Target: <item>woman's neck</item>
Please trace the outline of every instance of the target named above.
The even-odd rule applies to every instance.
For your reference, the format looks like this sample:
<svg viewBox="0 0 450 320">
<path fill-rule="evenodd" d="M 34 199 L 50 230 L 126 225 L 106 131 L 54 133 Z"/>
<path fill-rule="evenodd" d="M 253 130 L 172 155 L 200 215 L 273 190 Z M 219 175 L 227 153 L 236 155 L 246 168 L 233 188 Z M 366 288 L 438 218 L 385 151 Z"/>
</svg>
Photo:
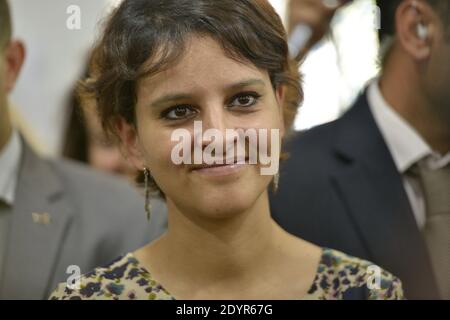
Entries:
<svg viewBox="0 0 450 320">
<path fill-rule="evenodd" d="M 238 279 L 255 272 L 274 258 L 273 254 L 278 251 L 280 244 L 289 236 L 271 219 L 267 192 L 264 192 L 251 208 L 246 211 L 227 219 L 193 219 L 180 212 L 172 202 L 168 200 L 169 220 L 169 232 L 155 244 L 155 252 L 158 257 L 163 257 L 162 261 L 167 261 L 164 265 L 169 266 L 171 274 L 182 274 L 191 278 L 199 277 L 205 282 L 228 278 Z"/>
</svg>

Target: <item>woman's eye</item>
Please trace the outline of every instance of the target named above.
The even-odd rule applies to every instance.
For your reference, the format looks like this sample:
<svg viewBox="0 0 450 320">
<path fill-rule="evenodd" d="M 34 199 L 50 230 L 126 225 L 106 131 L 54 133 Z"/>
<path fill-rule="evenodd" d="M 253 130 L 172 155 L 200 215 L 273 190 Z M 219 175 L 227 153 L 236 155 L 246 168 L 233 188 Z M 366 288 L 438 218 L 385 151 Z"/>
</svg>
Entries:
<svg viewBox="0 0 450 320">
<path fill-rule="evenodd" d="M 231 107 L 248 107 L 252 106 L 257 103 L 260 97 L 262 97 L 258 94 L 254 93 L 245 93 L 247 94 L 242 94 L 234 98 L 231 103 Z"/>
<path fill-rule="evenodd" d="M 164 117 L 170 120 L 177 120 L 187 118 L 196 112 L 190 107 L 188 106 L 178 106 L 168 110 L 168 111 L 163 114 L 163 118 Z"/>
</svg>

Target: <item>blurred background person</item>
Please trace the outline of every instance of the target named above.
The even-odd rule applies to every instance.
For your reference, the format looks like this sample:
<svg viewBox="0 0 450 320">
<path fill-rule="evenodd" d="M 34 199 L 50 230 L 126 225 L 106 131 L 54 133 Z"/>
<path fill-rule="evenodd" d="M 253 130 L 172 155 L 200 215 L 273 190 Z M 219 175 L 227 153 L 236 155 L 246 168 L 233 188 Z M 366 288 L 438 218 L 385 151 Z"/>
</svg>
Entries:
<svg viewBox="0 0 450 320">
<path fill-rule="evenodd" d="M 287 21 L 287 31 L 290 36 L 289 44 L 291 56 L 295 57 L 299 61 L 303 59 L 306 55 L 330 30 L 330 24 L 337 10 L 341 8 L 352 0 L 288 0 Z"/>
<path fill-rule="evenodd" d="M 131 184 L 134 184 L 137 173 L 136 171 L 121 151 L 116 141 L 111 137 L 107 137 L 103 130 L 97 113 L 95 107 L 95 102 L 91 101 L 83 101 L 78 97 L 76 87 L 71 94 L 67 111 L 69 118 L 68 124 L 63 145 L 63 156 L 78 161 L 85 163 L 96 169 L 122 176 L 128 179 Z"/>
<path fill-rule="evenodd" d="M 370 82 L 365 92 L 345 115 L 336 121 L 318 127 L 297 136 L 288 148 L 292 156 L 282 168 L 279 192 L 271 197 L 272 209 L 276 220 L 289 231 L 321 245 L 339 249 L 370 260 L 397 274 L 403 281 L 406 295 L 409 299 L 434 298 L 450 299 L 450 97 L 448 87 L 450 80 L 450 3 L 446 0 L 383 0 L 378 2 L 381 10 L 382 70 L 380 77 Z"/>
<path fill-rule="evenodd" d="M 375 76 L 379 70 L 377 62 L 379 44 L 376 30 L 380 27 L 380 18 L 379 9 L 373 0 L 340 1 L 336 0 L 292 0 L 286 2 L 287 8 L 287 17 L 286 26 L 291 32 L 290 36 L 291 44 L 297 42 L 292 40 L 297 38 L 301 40 L 308 34 L 308 39 L 300 56 L 303 60 L 301 67 L 304 85 L 305 99 L 295 122 L 295 130 L 304 130 L 336 119 L 344 113 L 354 101 L 364 87 L 366 82 Z"/>
<path fill-rule="evenodd" d="M 48 156 L 60 156 L 63 150 L 64 136 L 69 118 L 66 107 L 69 98 L 74 84 L 82 75 L 86 60 L 86 55 L 96 35 L 96 24 L 99 19 L 112 8 L 117 1 L 109 0 L 43 0 L 37 1 L 15 0 L 10 2 L 11 11 L 15 35 L 27 44 L 27 58 L 23 67 L 23 73 L 9 99 L 14 103 L 14 111 L 20 117 L 28 119 L 35 139 L 42 146 L 41 150 Z M 79 25 L 71 24 L 71 22 L 79 22 Z"/>
<path fill-rule="evenodd" d="M 11 122 L 8 105 L 8 97 L 14 87 L 25 59 L 25 48 L 23 42 L 13 39 L 8 4 L 5 0 L 0 0 L 0 215 L 0 299 L 45 299 L 56 284 L 67 279 L 78 270 L 81 274 L 100 264 L 108 263 L 118 255 L 138 247 L 147 242 L 160 236 L 164 231 L 164 212 L 159 208 L 153 208 L 153 223 L 147 224 L 142 197 L 133 189 L 119 179 L 90 170 L 78 164 L 60 160 L 47 160 L 36 155 Z M 76 269 L 67 269 L 72 265 Z"/>
</svg>

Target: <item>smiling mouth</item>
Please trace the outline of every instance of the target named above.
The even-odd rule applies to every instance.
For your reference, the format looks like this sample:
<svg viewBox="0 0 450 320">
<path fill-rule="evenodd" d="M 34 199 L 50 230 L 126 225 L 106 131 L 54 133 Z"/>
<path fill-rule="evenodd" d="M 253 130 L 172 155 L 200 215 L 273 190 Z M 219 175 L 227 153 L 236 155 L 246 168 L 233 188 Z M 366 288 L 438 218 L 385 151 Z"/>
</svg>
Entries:
<svg viewBox="0 0 450 320">
<path fill-rule="evenodd" d="M 248 164 L 248 160 L 247 158 L 243 161 L 234 160 L 230 163 L 228 165 L 226 160 L 223 164 L 214 164 L 210 165 L 206 164 L 198 165 L 192 167 L 191 171 L 194 172 L 210 176 L 224 176 L 233 174 L 238 172 Z"/>
<path fill-rule="evenodd" d="M 206 176 L 214 177 L 218 177 L 229 176 L 237 173 L 247 165 L 245 164 L 232 164 L 230 165 L 225 165 L 207 166 L 193 170 L 194 171 L 191 172 L 200 174 Z"/>
<path fill-rule="evenodd" d="M 242 166 L 248 164 L 248 162 L 249 158 L 247 156 L 246 158 L 242 160 L 234 159 L 229 160 L 229 159 L 221 161 L 223 162 L 222 164 L 218 163 L 212 164 L 206 164 L 194 165 L 191 167 L 191 171 L 196 171 L 210 169 L 221 168 L 225 167 Z"/>
</svg>

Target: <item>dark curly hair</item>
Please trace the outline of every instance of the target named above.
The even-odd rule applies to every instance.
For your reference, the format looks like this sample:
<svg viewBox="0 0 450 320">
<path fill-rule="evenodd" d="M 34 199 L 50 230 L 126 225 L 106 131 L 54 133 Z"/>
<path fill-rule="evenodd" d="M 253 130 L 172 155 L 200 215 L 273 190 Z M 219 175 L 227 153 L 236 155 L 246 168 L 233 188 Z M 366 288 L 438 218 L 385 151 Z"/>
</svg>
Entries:
<svg viewBox="0 0 450 320">
<path fill-rule="evenodd" d="M 117 136 L 116 126 L 118 119 L 122 118 L 136 127 L 136 117 L 135 108 L 137 100 L 136 90 L 138 81 L 145 77 L 150 77 L 171 67 L 183 57 L 187 38 L 194 34 L 211 37 L 219 42 L 227 56 L 238 61 L 252 64 L 261 70 L 267 70 L 274 89 L 281 85 L 286 86 L 286 99 L 283 107 L 285 124 L 288 129 L 292 126 L 298 108 L 303 99 L 303 93 L 301 88 L 298 62 L 289 58 L 286 33 L 280 18 L 267 0 L 126 0 L 107 18 L 104 30 L 93 51 L 89 77 L 80 83 L 79 92 L 84 99 L 96 99 L 96 105 L 103 127 L 108 134 Z M 137 180 L 142 183 L 142 174 Z M 159 190 L 153 181 L 154 190 Z"/>
</svg>

